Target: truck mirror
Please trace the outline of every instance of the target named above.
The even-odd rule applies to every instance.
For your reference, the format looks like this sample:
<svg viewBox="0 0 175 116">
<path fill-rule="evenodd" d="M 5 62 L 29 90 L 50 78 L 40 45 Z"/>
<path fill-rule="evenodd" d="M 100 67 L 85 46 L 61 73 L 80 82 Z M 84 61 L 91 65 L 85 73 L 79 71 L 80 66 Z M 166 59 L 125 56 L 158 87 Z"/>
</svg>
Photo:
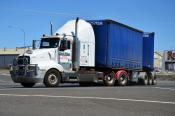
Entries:
<svg viewBox="0 0 175 116">
<path fill-rule="evenodd" d="M 32 46 L 33 50 L 36 49 L 36 40 L 33 40 L 32 42 Z"/>
</svg>

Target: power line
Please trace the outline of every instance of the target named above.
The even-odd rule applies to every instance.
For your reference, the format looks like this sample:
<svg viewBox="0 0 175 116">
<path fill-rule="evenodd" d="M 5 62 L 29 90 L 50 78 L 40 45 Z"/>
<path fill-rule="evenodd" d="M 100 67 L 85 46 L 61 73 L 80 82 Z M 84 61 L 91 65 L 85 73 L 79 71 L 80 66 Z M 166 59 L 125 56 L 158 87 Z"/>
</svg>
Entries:
<svg viewBox="0 0 175 116">
<path fill-rule="evenodd" d="M 59 15 L 69 16 L 73 17 L 71 16 L 78 17 L 92 18 L 96 18 L 98 17 L 84 16 L 80 15 L 82 14 L 74 13 L 60 12 L 58 12 L 54 11 L 56 12 L 52 11 L 47 11 L 33 10 L 24 9 L 12 8 L 0 7 L 0 9 L 13 11 L 24 12 L 29 12 L 39 14 L 44 14 Z"/>
</svg>

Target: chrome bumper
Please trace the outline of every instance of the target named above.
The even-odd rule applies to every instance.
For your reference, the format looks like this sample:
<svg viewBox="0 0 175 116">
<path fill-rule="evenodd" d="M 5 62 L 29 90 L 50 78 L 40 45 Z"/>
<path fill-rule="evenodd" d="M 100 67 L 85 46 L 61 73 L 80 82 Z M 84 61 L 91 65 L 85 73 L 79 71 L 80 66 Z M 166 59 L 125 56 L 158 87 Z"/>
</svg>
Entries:
<svg viewBox="0 0 175 116">
<path fill-rule="evenodd" d="M 37 65 L 20 65 L 16 66 L 11 66 L 10 70 L 11 68 L 10 72 L 12 80 L 16 83 L 36 83 L 43 82 L 44 72 L 40 70 L 39 69 Z"/>
</svg>

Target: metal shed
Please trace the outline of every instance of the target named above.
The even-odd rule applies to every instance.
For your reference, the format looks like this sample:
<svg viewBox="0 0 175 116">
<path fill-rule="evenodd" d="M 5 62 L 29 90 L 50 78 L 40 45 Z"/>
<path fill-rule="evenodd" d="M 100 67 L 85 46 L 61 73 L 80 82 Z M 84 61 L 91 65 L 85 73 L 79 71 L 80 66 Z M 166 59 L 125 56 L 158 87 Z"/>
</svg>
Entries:
<svg viewBox="0 0 175 116">
<path fill-rule="evenodd" d="M 0 68 L 8 68 L 10 64 L 12 64 L 14 58 L 18 56 L 18 54 L 7 54 L 1 55 L 0 53 Z"/>
<path fill-rule="evenodd" d="M 0 68 L 8 68 L 10 64 L 12 64 L 14 58 L 18 56 L 19 54 L 23 53 L 24 49 L 20 49 L 22 48 L 18 49 L 17 48 L 15 49 L 0 49 Z"/>
</svg>

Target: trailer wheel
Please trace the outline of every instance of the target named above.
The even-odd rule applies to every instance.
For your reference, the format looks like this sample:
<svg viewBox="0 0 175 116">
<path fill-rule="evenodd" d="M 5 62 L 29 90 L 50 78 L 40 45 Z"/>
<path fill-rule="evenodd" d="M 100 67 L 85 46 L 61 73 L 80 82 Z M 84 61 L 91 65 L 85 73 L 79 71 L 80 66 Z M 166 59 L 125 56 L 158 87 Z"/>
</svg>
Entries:
<svg viewBox="0 0 175 116">
<path fill-rule="evenodd" d="M 116 81 L 114 72 L 110 72 L 112 73 L 109 73 L 105 75 L 104 84 L 107 86 L 114 86 L 115 84 L 115 79 Z"/>
<path fill-rule="evenodd" d="M 21 83 L 22 86 L 28 88 L 32 87 L 36 84 L 34 83 Z"/>
<path fill-rule="evenodd" d="M 44 78 L 44 85 L 47 87 L 57 87 L 59 84 L 61 79 L 61 75 L 60 74 L 57 70 L 53 69 L 50 69 L 46 74 Z"/>
<path fill-rule="evenodd" d="M 151 85 L 153 84 L 153 79 L 151 75 L 149 78 L 148 76 L 148 84 Z"/>
<path fill-rule="evenodd" d="M 153 83 L 153 74 L 150 72 L 147 73 L 148 77 L 148 85 L 152 85 Z"/>
<path fill-rule="evenodd" d="M 151 84 L 156 85 L 157 83 L 157 78 L 155 74 L 153 77 L 153 83 Z"/>
<path fill-rule="evenodd" d="M 139 81 L 141 85 L 148 85 L 148 77 L 146 73 L 142 75 L 140 76 L 142 76 Z"/>
<path fill-rule="evenodd" d="M 118 80 L 118 85 L 122 86 L 126 86 L 128 83 L 128 76 L 126 72 L 125 71 L 121 71 L 120 73 L 119 71 Z"/>
</svg>

